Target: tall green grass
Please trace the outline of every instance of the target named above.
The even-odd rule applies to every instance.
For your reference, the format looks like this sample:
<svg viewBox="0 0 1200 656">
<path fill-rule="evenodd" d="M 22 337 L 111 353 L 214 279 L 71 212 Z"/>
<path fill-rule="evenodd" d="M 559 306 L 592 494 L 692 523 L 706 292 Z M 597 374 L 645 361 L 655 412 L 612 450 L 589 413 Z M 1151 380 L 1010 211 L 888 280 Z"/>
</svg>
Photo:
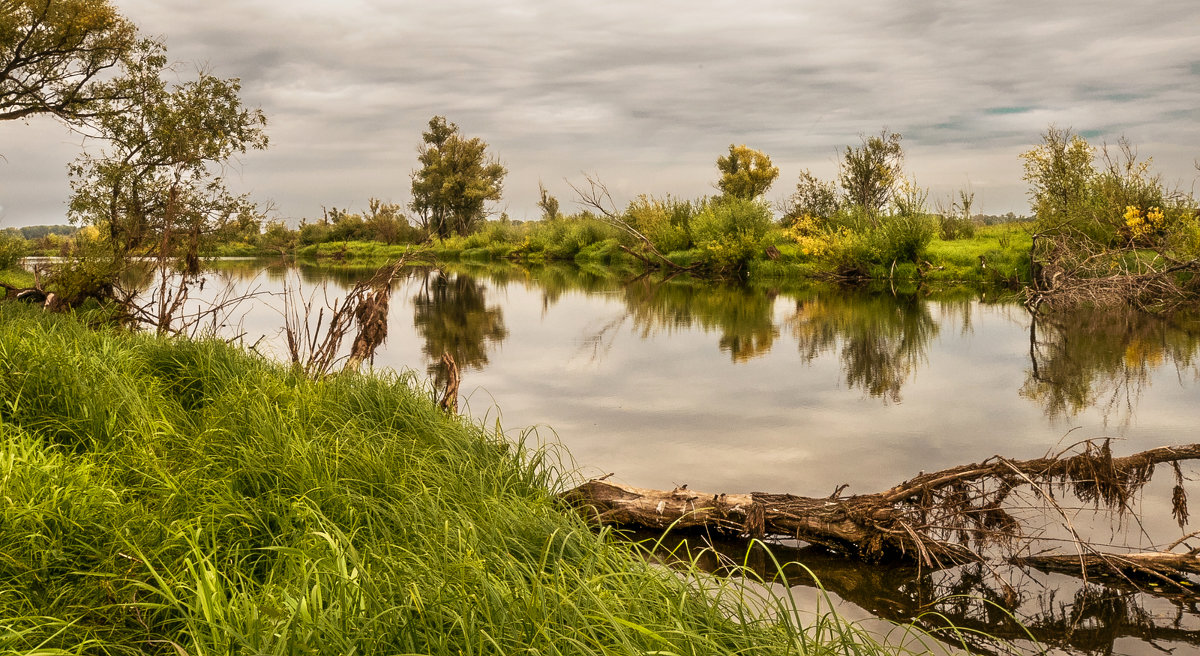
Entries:
<svg viewBox="0 0 1200 656">
<path fill-rule="evenodd" d="M 553 460 L 544 452 L 443 414 L 407 377 L 342 375 L 315 382 L 217 341 L 174 341 L 88 329 L 78 320 L 0 302 L 0 652 L 32 654 L 533 654 L 835 654 L 887 652 L 855 628 L 826 613 L 802 629 L 784 600 L 766 595 L 747 605 L 746 590 L 688 569 L 669 569 L 649 563 L 638 549 L 591 530 L 573 513 L 561 508 L 550 492 L 562 483 Z"/>
</svg>

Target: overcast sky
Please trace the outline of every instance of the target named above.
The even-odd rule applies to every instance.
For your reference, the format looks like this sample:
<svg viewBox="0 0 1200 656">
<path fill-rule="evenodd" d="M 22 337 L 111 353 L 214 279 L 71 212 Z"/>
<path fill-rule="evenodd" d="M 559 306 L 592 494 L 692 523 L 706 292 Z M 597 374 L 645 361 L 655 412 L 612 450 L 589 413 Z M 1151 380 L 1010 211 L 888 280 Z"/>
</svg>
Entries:
<svg viewBox="0 0 1200 656">
<path fill-rule="evenodd" d="M 596 173 L 622 201 L 640 193 L 694 197 L 714 192 L 715 159 L 734 142 L 768 153 L 783 173 L 767 196 L 776 201 L 789 193 L 803 168 L 823 178 L 835 177 L 838 149 L 884 127 L 903 134 L 908 171 L 938 199 L 964 187 L 975 191 L 978 212 L 1026 212 L 1028 205 L 1018 154 L 1036 144 L 1048 124 L 1071 127 L 1096 144 L 1128 136 L 1170 182 L 1193 187 L 1200 150 L 1200 4 L 1193 0 L 1145 0 L 1138 2 L 919 0 L 836 2 L 515 1 L 255 0 L 115 0 L 115 4 L 147 34 L 163 36 L 183 78 L 203 64 L 220 76 L 242 78 L 244 101 L 266 111 L 271 148 L 242 158 L 231 175 L 234 188 L 275 204 L 283 218 L 320 217 L 321 205 L 360 210 L 372 196 L 406 204 L 419 135 L 432 115 L 443 114 L 469 136 L 480 136 L 508 169 L 501 209 L 515 218 L 534 218 L 539 179 L 571 209 L 571 192 L 563 178 L 579 181 L 584 171 Z M 65 222 L 66 165 L 79 151 L 78 139 L 50 120 L 0 122 L 0 227 Z"/>
</svg>

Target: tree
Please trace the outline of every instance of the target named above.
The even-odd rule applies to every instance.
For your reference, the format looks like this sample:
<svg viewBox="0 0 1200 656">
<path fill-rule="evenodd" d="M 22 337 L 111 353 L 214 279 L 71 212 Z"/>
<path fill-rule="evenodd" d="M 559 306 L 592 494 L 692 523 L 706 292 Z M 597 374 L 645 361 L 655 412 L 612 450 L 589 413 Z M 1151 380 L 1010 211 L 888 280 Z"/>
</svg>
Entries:
<svg viewBox="0 0 1200 656">
<path fill-rule="evenodd" d="M 135 47 L 137 36 L 136 27 L 118 13 L 108 0 L 0 0 L 0 120 L 20 119 L 39 114 L 51 114 L 68 121 L 74 121 L 94 115 L 102 101 L 112 97 L 115 89 L 101 79 L 106 72 L 118 66 L 126 55 Z"/>
<path fill-rule="evenodd" d="M 862 145 L 858 147 L 847 147 L 843 153 L 839 180 L 849 204 L 864 209 L 873 215 L 881 212 L 890 202 L 897 184 L 903 176 L 902 172 L 903 154 L 900 133 L 890 133 L 885 129 L 878 136 L 862 137 Z"/>
<path fill-rule="evenodd" d="M 1083 138 L 1067 129 L 1061 129 L 1051 126 L 1043 136 L 1043 144 L 1020 155 L 1024 165 L 1024 180 L 1030 184 L 1031 207 L 1041 230 L 1073 221 L 1083 214 L 1091 214 L 1085 209 L 1092 199 L 1090 188 L 1096 176 L 1096 171 L 1093 163 L 1095 151 Z"/>
<path fill-rule="evenodd" d="M 98 154 L 87 152 L 69 167 L 73 193 L 69 207 L 72 220 L 104 227 L 111 247 L 119 260 L 133 254 L 169 257 L 178 244 L 185 244 L 190 265 L 194 265 L 201 238 L 256 211 L 247 197 L 231 195 L 225 187 L 221 168 L 235 155 L 266 147 L 265 117 L 260 110 L 244 108 L 239 97 L 240 85 L 238 79 L 223 79 L 203 72 L 193 81 L 169 87 L 162 77 L 166 61 L 161 45 L 150 44 L 125 63 L 126 74 L 113 83 L 119 99 L 102 101 L 96 124 L 97 135 L 104 143 Z"/>
<path fill-rule="evenodd" d="M 1116 155 L 1102 148 L 1103 168 L 1096 168 L 1096 152 L 1082 137 L 1051 126 L 1043 136 L 1043 144 L 1022 154 L 1036 225 L 1030 252 L 1032 288 L 1027 291 L 1027 303 L 1034 308 L 1059 308 L 1076 305 L 1128 305 L 1154 312 L 1167 312 L 1182 305 L 1193 303 L 1200 293 L 1200 220 L 1193 195 L 1165 188 L 1160 177 L 1150 171 L 1150 160 L 1140 160 L 1133 146 L 1122 138 Z"/>
<path fill-rule="evenodd" d="M 403 211 L 403 207 L 399 204 L 385 202 L 376 198 L 370 198 L 368 204 L 368 211 L 365 218 L 365 227 L 371 238 L 391 245 L 401 241 L 403 237 L 412 237 L 409 233 L 413 231 Z"/>
<path fill-rule="evenodd" d="M 542 220 L 553 220 L 560 217 L 560 205 L 558 199 L 549 193 L 539 180 L 539 201 L 537 205 L 542 212 Z"/>
<path fill-rule="evenodd" d="M 837 190 L 834 183 L 821 180 L 815 177 L 808 169 L 801 172 L 796 187 L 796 191 L 783 202 L 784 224 L 789 225 L 806 216 L 818 219 L 829 219 L 837 210 L 839 204 Z"/>
<path fill-rule="evenodd" d="M 770 158 L 766 154 L 743 145 L 737 146 L 730 144 L 728 156 L 720 156 L 717 160 L 717 166 L 722 175 L 717 184 L 722 194 L 738 198 L 753 199 L 765 193 L 779 175 L 779 169 L 772 165 Z"/>
<path fill-rule="evenodd" d="M 477 137 L 468 139 L 460 135 L 458 127 L 441 116 L 435 116 L 429 122 L 429 129 L 422 134 L 423 141 L 418 148 L 418 159 L 422 167 L 412 174 L 412 200 L 410 206 L 429 235 L 444 239 L 453 234 L 468 235 L 486 216 L 486 202 L 500 200 L 503 179 L 507 171 L 498 161 L 487 155 L 487 143 Z"/>
</svg>

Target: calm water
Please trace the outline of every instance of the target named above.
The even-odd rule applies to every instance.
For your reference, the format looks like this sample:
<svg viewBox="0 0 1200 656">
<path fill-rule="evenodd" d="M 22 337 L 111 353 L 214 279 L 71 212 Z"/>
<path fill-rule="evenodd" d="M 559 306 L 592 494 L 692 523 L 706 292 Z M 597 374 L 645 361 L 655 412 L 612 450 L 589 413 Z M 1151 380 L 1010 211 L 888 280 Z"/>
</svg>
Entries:
<svg viewBox="0 0 1200 656">
<path fill-rule="evenodd" d="M 534 426 L 541 439 L 564 444 L 585 476 L 615 473 L 614 480 L 652 489 L 679 485 L 710 492 L 771 491 L 822 497 L 849 483 L 848 493 L 878 491 L 919 473 L 1002 455 L 1015 458 L 1039 457 L 1085 438 L 1112 436 L 1119 455 L 1166 444 L 1200 442 L 1200 323 L 1193 319 L 1157 320 L 1121 313 L 1083 313 L 1035 322 L 1021 306 L 970 294 L 950 300 L 926 298 L 922 292 L 861 292 L 816 288 L 729 287 L 649 277 L 624 280 L 564 267 L 493 267 L 412 272 L 393 291 L 388 340 L 375 359 L 375 368 L 414 369 L 433 385 L 442 378 L 436 359 L 450 351 L 462 369 L 462 401 L 470 415 L 513 431 Z M 1200 625 L 1189 602 L 1080 585 L 1069 576 L 1030 579 L 1033 592 L 1022 596 L 1021 616 L 1072 653 L 1158 653 L 1152 643 L 1200 654 Z M 961 621 L 980 621 L 1004 636 L 980 600 L 993 577 L 982 572 L 964 589 L 964 572 L 932 574 L 831 561 L 817 568 L 843 614 L 901 620 L 935 609 Z M 364 272 L 223 262 L 207 274 L 206 294 L 227 285 L 277 294 L 288 284 L 320 303 L 342 293 Z M 283 300 L 267 294 L 232 317 L 226 331 L 282 356 Z M 1161 475 L 1145 492 L 1147 538 L 1133 531 L 1133 541 L 1167 545 L 1181 533 L 1159 508 L 1170 495 L 1169 476 Z M 956 610 L 935 599 L 963 590 L 976 596 L 975 605 Z M 1105 534 L 1103 540 L 1124 544 L 1132 538 Z M 817 554 L 797 552 L 813 562 L 823 562 Z"/>
</svg>

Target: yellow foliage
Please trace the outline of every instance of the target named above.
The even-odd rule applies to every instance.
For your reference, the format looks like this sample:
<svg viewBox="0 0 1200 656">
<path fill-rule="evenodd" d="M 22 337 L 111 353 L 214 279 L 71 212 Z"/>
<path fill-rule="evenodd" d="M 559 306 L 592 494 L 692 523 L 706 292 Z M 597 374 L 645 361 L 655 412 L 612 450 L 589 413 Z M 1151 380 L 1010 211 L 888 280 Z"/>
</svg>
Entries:
<svg viewBox="0 0 1200 656">
<path fill-rule="evenodd" d="M 1125 225 L 1134 241 L 1143 241 L 1159 233 L 1164 228 L 1164 215 L 1160 207 L 1153 207 L 1144 213 L 1136 206 L 1127 206 L 1123 216 Z"/>
<path fill-rule="evenodd" d="M 794 241 L 800 246 L 801 252 L 804 256 L 815 258 L 821 258 L 830 251 L 830 243 L 829 236 L 819 227 L 817 219 L 806 213 L 795 221 L 791 226 L 784 231 L 786 236 Z"/>
</svg>

